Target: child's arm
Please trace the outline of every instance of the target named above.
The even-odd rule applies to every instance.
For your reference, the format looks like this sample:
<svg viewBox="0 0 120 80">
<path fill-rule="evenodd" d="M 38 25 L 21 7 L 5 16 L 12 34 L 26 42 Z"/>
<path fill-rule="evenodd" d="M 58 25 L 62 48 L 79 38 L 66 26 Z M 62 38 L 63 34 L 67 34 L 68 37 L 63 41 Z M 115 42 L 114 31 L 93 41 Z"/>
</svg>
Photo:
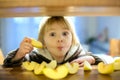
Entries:
<svg viewBox="0 0 120 80">
<path fill-rule="evenodd" d="M 82 56 L 78 58 L 72 61 L 72 62 L 76 62 L 79 63 L 80 66 L 83 66 L 84 62 L 84 61 L 88 61 L 90 64 L 94 64 L 95 62 L 95 61 L 94 57 L 90 56 Z"/>
<path fill-rule="evenodd" d="M 102 59 L 97 56 L 96 56 L 91 53 L 87 53 L 89 54 L 82 55 L 80 56 L 76 59 L 71 62 L 77 62 L 81 65 L 79 66 L 83 66 L 83 62 L 86 60 L 91 64 L 97 65 L 99 62 L 102 62 Z"/>
<path fill-rule="evenodd" d="M 96 56 L 90 52 L 85 51 L 81 45 L 81 43 L 79 49 L 80 47 L 81 51 L 77 58 L 72 61 L 73 62 L 77 62 L 81 65 L 79 66 L 83 66 L 83 62 L 86 60 L 87 61 L 91 64 L 94 64 L 95 65 L 99 63 L 100 62 L 102 62 L 102 59 L 97 56 Z"/>
<path fill-rule="evenodd" d="M 31 39 L 28 38 L 24 38 L 20 45 L 20 46 L 16 54 L 12 60 L 13 61 L 19 60 L 19 59 L 23 58 L 26 54 L 31 52 L 33 49 L 33 47 L 31 43 Z"/>
<path fill-rule="evenodd" d="M 16 51 L 11 51 L 7 56 L 4 61 L 3 67 L 4 66 L 17 66 L 21 65 L 21 64 L 24 59 L 22 58 L 24 58 L 26 54 L 30 53 L 33 49 L 32 45 L 30 43 L 30 39 L 28 38 L 24 38 L 20 45 L 19 49 L 15 50 Z"/>
<path fill-rule="evenodd" d="M 8 54 L 4 60 L 3 66 L 8 67 L 14 66 L 18 66 L 21 65 L 21 64 L 23 60 L 23 58 L 19 59 L 20 60 L 12 61 L 12 60 L 16 54 L 18 50 L 19 49 L 12 51 Z"/>
</svg>

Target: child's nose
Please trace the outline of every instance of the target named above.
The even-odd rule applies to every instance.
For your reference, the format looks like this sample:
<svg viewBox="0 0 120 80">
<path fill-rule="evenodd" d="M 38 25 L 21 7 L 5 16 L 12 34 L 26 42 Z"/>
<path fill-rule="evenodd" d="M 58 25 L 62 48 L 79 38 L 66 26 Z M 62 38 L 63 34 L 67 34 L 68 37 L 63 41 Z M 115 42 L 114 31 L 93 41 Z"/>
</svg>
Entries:
<svg viewBox="0 0 120 80">
<path fill-rule="evenodd" d="M 60 43 L 61 42 L 63 42 L 63 37 L 64 36 L 60 35 L 56 38 L 59 40 L 56 41 Z"/>
<path fill-rule="evenodd" d="M 59 39 L 58 42 L 63 42 L 63 40 L 61 39 Z"/>
</svg>

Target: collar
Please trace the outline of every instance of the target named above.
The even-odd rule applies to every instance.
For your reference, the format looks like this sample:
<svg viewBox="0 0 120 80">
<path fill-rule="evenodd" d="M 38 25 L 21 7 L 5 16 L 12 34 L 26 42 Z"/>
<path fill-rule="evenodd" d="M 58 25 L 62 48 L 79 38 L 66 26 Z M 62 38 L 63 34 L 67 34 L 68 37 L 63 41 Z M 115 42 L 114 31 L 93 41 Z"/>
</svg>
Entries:
<svg viewBox="0 0 120 80">
<path fill-rule="evenodd" d="M 41 55 L 45 57 L 50 60 L 53 60 L 53 58 L 47 49 L 40 49 L 42 48 L 39 49 L 35 48 L 34 50 Z M 67 54 L 66 52 L 66 55 L 63 61 L 64 61 L 70 58 L 76 51 L 76 49 L 77 51 L 80 46 L 78 43 L 77 45 L 71 46 L 70 50 L 69 50 Z"/>
</svg>

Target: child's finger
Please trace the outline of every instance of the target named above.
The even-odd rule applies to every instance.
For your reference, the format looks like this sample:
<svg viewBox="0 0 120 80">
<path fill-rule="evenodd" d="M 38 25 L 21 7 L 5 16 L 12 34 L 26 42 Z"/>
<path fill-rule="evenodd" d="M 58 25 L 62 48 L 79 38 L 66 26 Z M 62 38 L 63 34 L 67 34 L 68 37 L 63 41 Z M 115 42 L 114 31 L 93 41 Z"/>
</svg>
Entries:
<svg viewBox="0 0 120 80">
<path fill-rule="evenodd" d="M 26 37 L 24 38 L 24 42 L 26 42 L 30 43 L 31 41 L 31 39 Z"/>
<path fill-rule="evenodd" d="M 81 68 L 82 67 L 84 66 L 84 63 L 81 63 L 79 64 Z"/>
</svg>

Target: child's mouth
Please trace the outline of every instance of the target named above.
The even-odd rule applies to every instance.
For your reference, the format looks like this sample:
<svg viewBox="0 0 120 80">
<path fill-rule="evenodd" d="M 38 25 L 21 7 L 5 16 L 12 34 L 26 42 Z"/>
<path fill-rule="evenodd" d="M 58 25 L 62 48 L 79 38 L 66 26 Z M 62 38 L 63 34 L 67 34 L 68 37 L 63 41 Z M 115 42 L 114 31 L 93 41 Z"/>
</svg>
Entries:
<svg viewBox="0 0 120 80">
<path fill-rule="evenodd" d="M 58 50 L 62 50 L 64 48 L 61 46 L 56 48 L 58 48 Z"/>
</svg>

